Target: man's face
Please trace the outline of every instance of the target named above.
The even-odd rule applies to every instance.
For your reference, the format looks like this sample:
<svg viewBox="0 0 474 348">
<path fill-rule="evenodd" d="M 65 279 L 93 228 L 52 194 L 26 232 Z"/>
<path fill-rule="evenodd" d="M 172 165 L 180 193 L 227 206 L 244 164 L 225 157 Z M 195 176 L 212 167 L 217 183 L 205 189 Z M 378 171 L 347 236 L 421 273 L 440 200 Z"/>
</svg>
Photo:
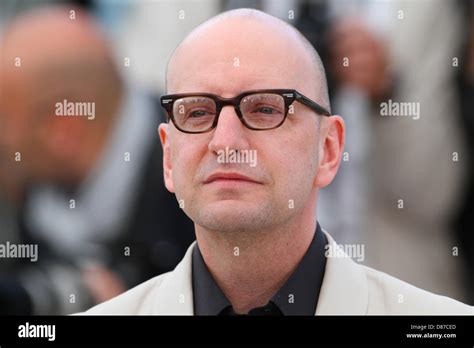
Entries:
<svg viewBox="0 0 474 348">
<path fill-rule="evenodd" d="M 29 30 L 26 26 L 24 30 L 13 30 L 1 44 L 3 58 L 0 68 L 0 73 L 2 77 L 3 88 L 0 94 L 0 112 L 1 132 L 0 149 L 9 167 L 10 175 L 27 181 L 46 178 L 52 171 L 51 155 L 50 148 L 46 146 L 45 139 L 51 138 L 51 134 L 47 134 L 46 120 L 50 119 L 54 111 L 54 99 L 50 95 L 54 87 L 45 81 L 44 77 L 48 76 L 42 71 L 47 67 L 54 66 L 51 62 L 58 52 L 44 47 L 45 37 L 51 42 L 52 36 L 39 33 L 40 27 Z"/>
<path fill-rule="evenodd" d="M 313 189 L 318 166 L 318 116 L 302 104 L 293 102 L 293 111 L 279 128 L 263 131 L 249 130 L 241 123 L 232 106 L 227 106 L 222 109 L 217 127 L 213 131 L 201 134 L 186 134 L 176 129 L 172 123 L 160 126 L 160 135 L 164 146 L 165 182 L 168 189 L 176 193 L 177 198 L 187 215 L 197 224 L 211 230 L 219 232 L 268 229 L 288 221 L 304 207 Z M 310 60 L 293 37 L 284 32 L 275 32 L 274 28 L 252 22 L 237 23 L 237 22 L 204 30 L 183 46 L 170 66 L 168 85 L 169 93 L 209 92 L 225 97 L 233 97 L 247 90 L 279 88 L 295 89 L 318 102 L 319 96 L 315 95 L 307 78 Z M 219 163 L 219 152 L 226 149 L 253 150 L 257 157 L 256 166 L 252 167 L 249 163 Z M 209 176 L 221 173 L 233 173 L 249 177 L 252 181 L 224 179 L 209 181 Z M 235 28 L 238 24 L 240 29 L 238 35 Z"/>
<path fill-rule="evenodd" d="M 48 99 L 43 97 L 44 85 L 32 69 L 26 69 L 11 68 L 3 75 L 8 86 L 0 98 L 0 121 L 2 125 L 2 139 L 0 143 L 0 150 L 13 171 L 14 175 L 21 176 L 23 180 L 44 179 L 51 170 L 51 154 L 45 144 L 44 139 L 45 121 L 53 112 L 53 99 Z M 17 69 L 18 71 L 11 72 L 13 69 Z"/>
</svg>

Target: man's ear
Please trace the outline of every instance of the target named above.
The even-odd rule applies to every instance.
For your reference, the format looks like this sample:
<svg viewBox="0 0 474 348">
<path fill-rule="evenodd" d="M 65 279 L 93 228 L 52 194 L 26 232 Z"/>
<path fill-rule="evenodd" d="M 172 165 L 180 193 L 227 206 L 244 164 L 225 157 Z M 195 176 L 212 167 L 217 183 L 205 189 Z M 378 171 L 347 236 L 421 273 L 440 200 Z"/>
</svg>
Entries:
<svg viewBox="0 0 474 348">
<path fill-rule="evenodd" d="M 336 175 L 340 164 L 343 152 L 345 140 L 345 124 L 343 118 L 337 115 L 334 115 L 320 120 L 321 123 L 319 151 L 319 163 L 318 172 L 315 179 L 315 187 L 322 188 L 330 184 Z"/>
<path fill-rule="evenodd" d="M 163 150 L 163 169 L 165 186 L 170 192 L 174 193 L 174 186 L 172 172 L 172 167 L 170 149 L 169 128 L 169 124 L 165 123 L 161 123 L 158 129 L 158 132 L 162 146 Z"/>
</svg>

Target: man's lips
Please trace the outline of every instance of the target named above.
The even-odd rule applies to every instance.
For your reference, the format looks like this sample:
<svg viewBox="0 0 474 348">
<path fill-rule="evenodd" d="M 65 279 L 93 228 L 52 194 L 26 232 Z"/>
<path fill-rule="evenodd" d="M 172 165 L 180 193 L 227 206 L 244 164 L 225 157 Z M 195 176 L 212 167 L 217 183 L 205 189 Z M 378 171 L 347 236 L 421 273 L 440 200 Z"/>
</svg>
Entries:
<svg viewBox="0 0 474 348">
<path fill-rule="evenodd" d="M 214 182 L 233 182 L 252 183 L 261 184 L 261 183 L 247 176 L 237 173 L 227 173 L 222 172 L 218 173 L 215 173 L 209 176 L 204 180 L 203 184 L 208 184 Z"/>
</svg>

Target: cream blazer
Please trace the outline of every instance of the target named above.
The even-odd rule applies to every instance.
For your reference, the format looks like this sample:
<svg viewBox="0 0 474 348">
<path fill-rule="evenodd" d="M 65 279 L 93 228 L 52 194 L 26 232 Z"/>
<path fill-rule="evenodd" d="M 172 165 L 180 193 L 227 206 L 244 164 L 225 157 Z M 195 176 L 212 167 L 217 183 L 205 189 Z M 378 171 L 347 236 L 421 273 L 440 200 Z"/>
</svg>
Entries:
<svg viewBox="0 0 474 348">
<path fill-rule="evenodd" d="M 415 287 L 398 279 L 355 262 L 345 254 L 342 249 L 337 253 L 333 253 L 339 257 L 327 257 L 325 273 L 317 305 L 315 315 L 474 315 L 474 308 L 450 298 L 433 294 Z M 195 241 L 188 249 L 184 257 L 173 271 L 155 277 L 110 300 L 95 306 L 87 311 L 79 314 L 92 315 L 193 315 L 192 264 L 192 249 L 196 243 Z M 325 232 L 332 248 L 341 249 L 330 235 Z"/>
</svg>

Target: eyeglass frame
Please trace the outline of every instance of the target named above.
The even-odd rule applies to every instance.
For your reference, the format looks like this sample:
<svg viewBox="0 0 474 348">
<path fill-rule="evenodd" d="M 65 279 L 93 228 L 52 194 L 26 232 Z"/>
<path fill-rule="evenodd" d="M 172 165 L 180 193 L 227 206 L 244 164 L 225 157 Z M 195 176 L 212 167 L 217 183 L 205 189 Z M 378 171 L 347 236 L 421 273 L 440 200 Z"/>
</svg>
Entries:
<svg viewBox="0 0 474 348">
<path fill-rule="evenodd" d="M 244 126 L 249 129 L 257 131 L 262 131 L 274 129 L 280 127 L 285 121 L 288 115 L 290 106 L 295 100 L 307 106 L 318 114 L 328 117 L 332 115 L 328 110 L 316 102 L 305 96 L 301 93 L 294 89 L 261 89 L 259 90 L 251 90 L 243 92 L 232 98 L 224 98 L 212 93 L 191 93 L 173 94 L 161 95 L 160 100 L 161 106 L 166 110 L 169 122 L 170 118 L 177 129 L 184 133 L 193 134 L 198 134 L 210 132 L 217 127 L 218 121 L 223 107 L 229 105 L 233 106 L 238 117 Z M 241 100 L 247 96 L 254 94 L 277 94 L 283 97 L 285 106 L 285 113 L 281 122 L 274 126 L 269 128 L 256 128 L 249 125 L 246 121 L 241 112 L 240 107 Z M 210 128 L 200 131 L 187 131 L 178 126 L 173 114 L 173 109 L 175 101 L 186 97 L 204 97 L 212 99 L 215 103 L 216 107 L 216 114 Z"/>
</svg>

